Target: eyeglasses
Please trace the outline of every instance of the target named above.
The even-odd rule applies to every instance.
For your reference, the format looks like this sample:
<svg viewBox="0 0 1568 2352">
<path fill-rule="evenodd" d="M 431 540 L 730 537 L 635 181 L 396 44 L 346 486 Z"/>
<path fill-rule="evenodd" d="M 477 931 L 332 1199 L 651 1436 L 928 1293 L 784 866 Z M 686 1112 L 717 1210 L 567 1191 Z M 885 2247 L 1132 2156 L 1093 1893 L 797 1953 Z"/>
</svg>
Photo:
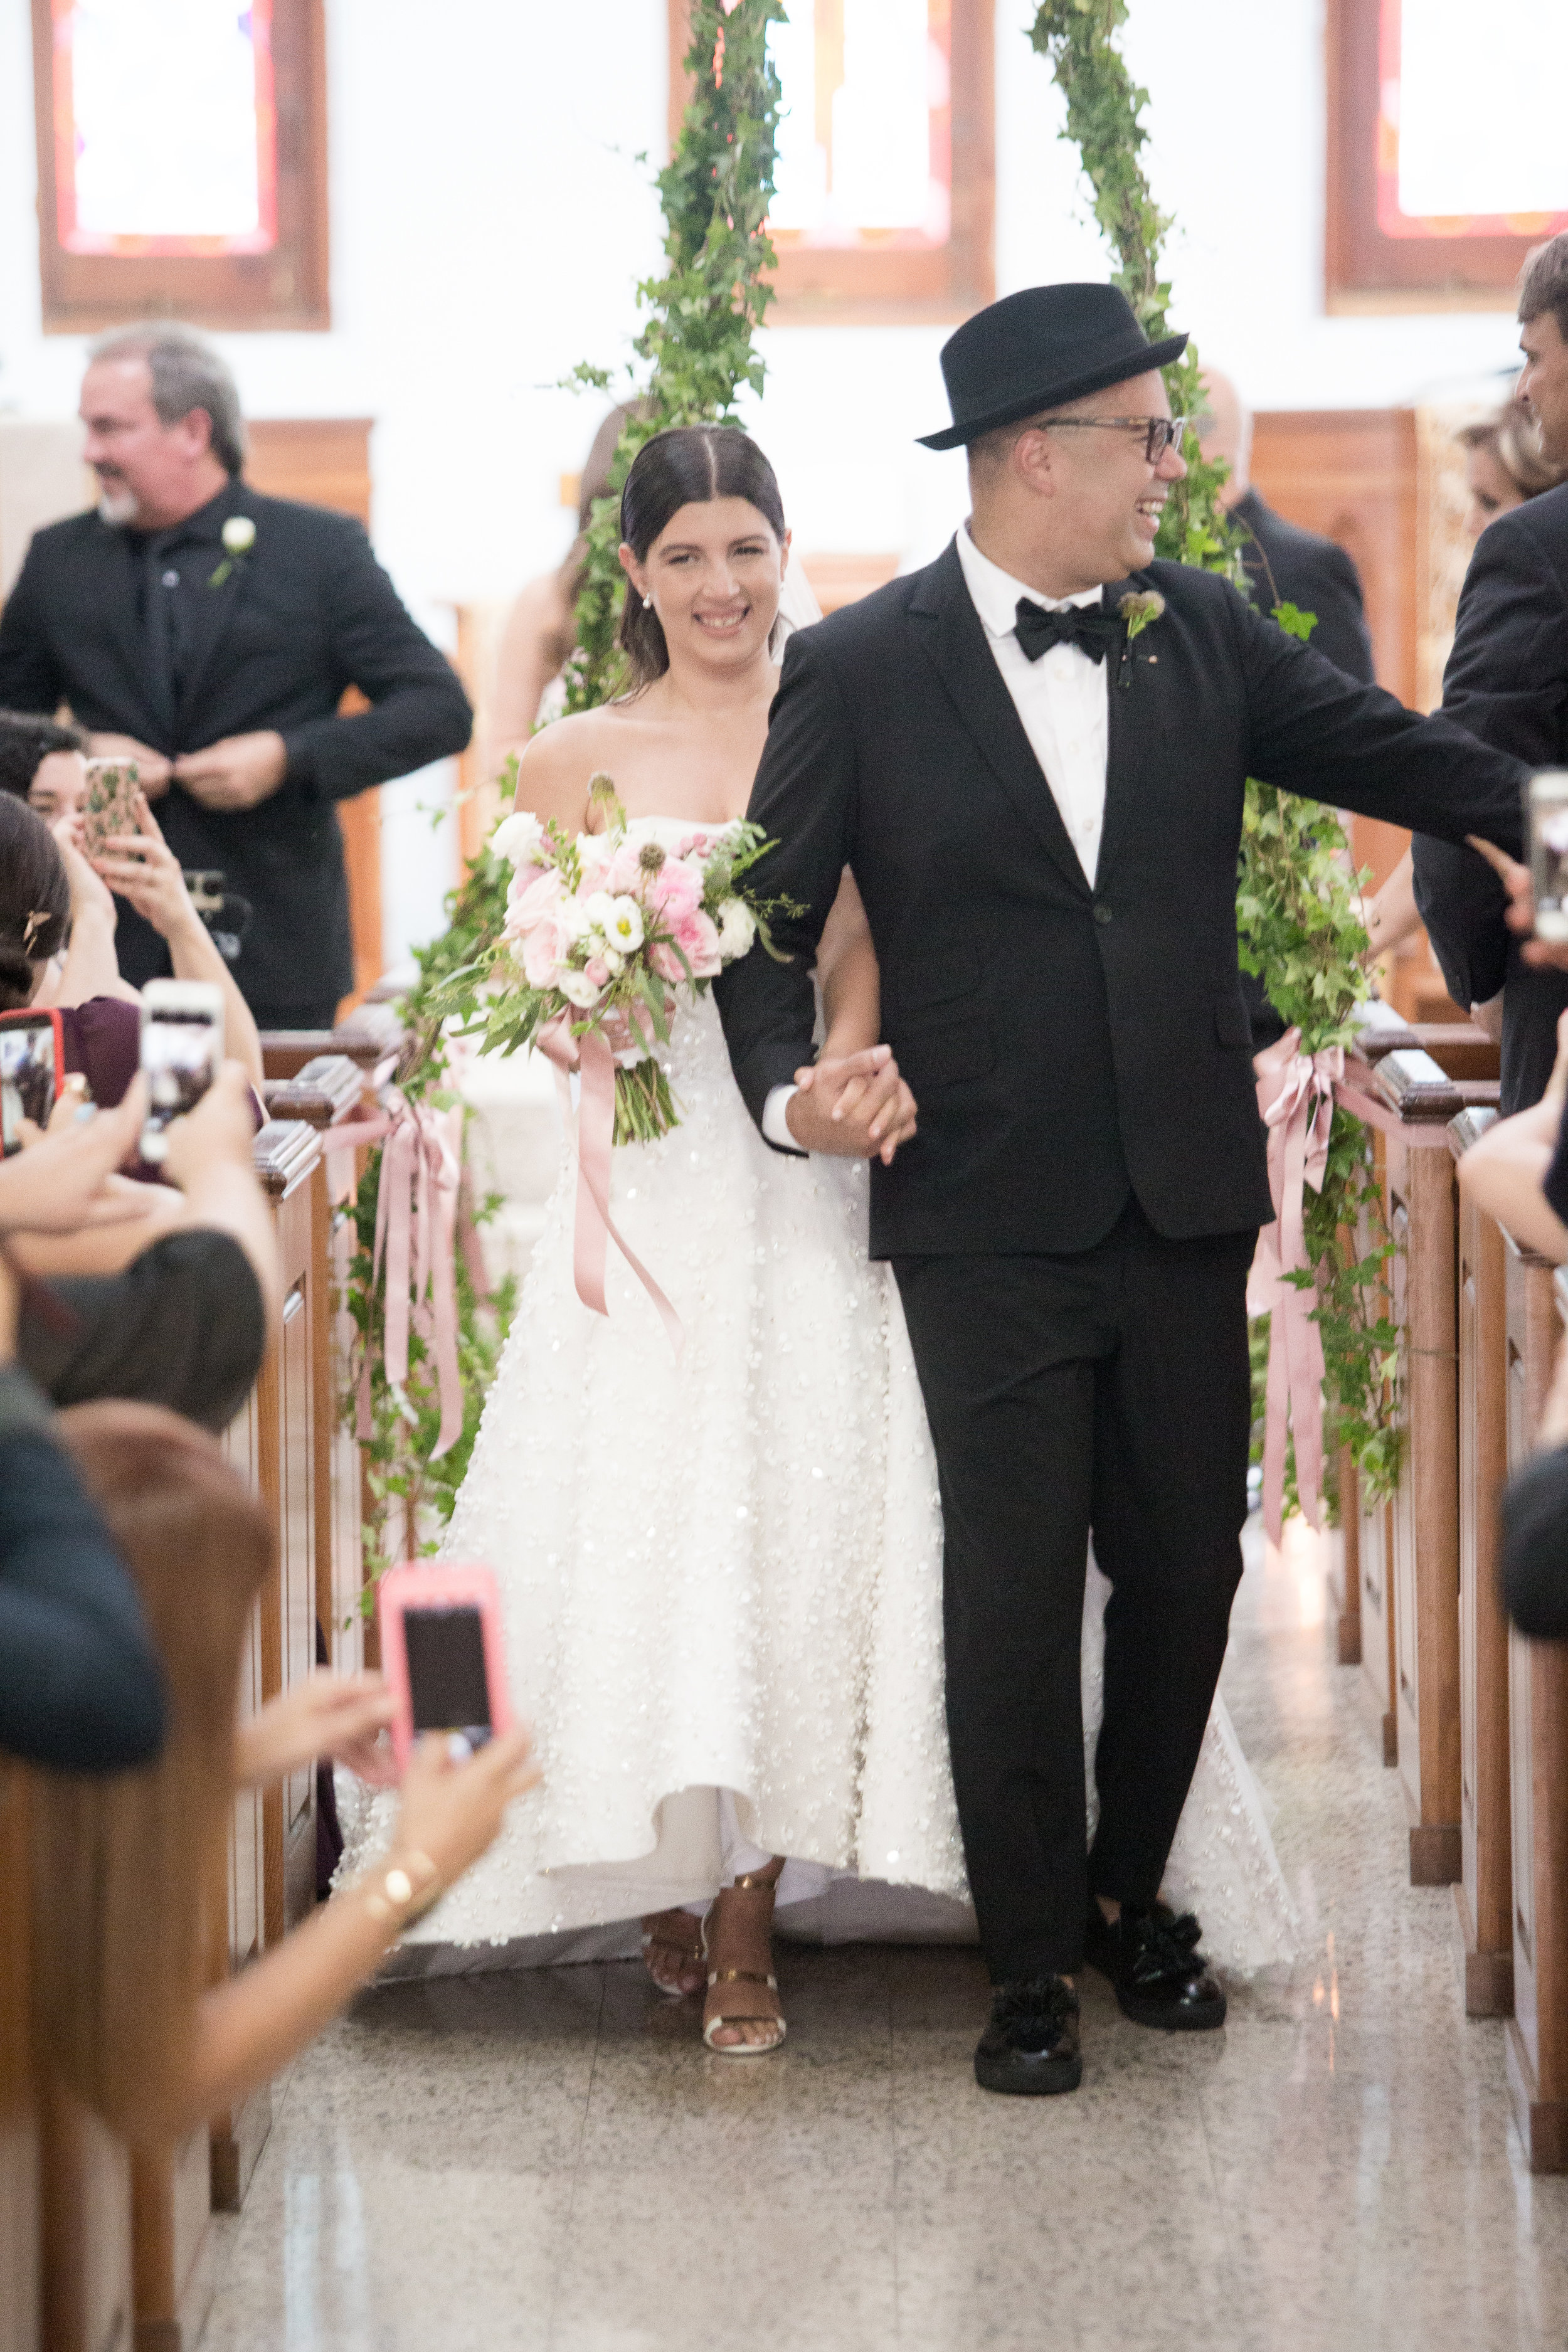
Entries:
<svg viewBox="0 0 1568 2352">
<path fill-rule="evenodd" d="M 1110 429 L 1138 432 L 1145 436 L 1145 460 L 1152 466 L 1158 463 L 1168 448 L 1178 446 L 1190 420 L 1184 416 L 1164 417 L 1047 418 L 1040 420 L 1037 429 Z"/>
</svg>

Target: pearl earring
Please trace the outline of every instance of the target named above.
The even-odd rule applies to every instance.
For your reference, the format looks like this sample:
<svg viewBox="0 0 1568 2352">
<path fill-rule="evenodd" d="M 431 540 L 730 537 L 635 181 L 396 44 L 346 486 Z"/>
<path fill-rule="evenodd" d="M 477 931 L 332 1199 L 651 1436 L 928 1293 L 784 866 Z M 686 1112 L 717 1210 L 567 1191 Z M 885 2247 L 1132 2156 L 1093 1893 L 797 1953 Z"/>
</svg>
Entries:
<svg viewBox="0 0 1568 2352">
<path fill-rule="evenodd" d="M 642 598 L 642 605 L 645 610 L 651 609 L 653 603 L 652 594 L 645 594 Z"/>
</svg>

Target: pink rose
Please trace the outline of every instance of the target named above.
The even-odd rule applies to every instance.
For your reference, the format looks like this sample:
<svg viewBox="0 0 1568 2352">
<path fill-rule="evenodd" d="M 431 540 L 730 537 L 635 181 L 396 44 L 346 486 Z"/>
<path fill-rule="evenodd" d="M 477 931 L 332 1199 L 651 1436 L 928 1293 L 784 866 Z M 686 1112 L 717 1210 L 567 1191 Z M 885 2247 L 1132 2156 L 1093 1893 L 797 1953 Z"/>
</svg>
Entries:
<svg viewBox="0 0 1568 2352">
<path fill-rule="evenodd" d="M 568 942 L 559 924 L 552 919 L 541 919 L 531 925 L 522 938 L 522 960 L 525 975 L 531 986 L 543 990 L 553 985 L 558 970 L 565 959 Z"/>
<path fill-rule="evenodd" d="M 509 929 L 518 936 L 524 935 L 537 921 L 553 917 L 565 891 L 559 870 L 552 868 L 538 873 L 531 869 L 516 875 L 508 888 Z"/>
<path fill-rule="evenodd" d="M 589 959 L 584 967 L 584 977 L 597 989 L 604 989 L 608 983 L 611 976 L 608 966 L 602 957 L 595 956 Z"/>
<path fill-rule="evenodd" d="M 625 843 L 615 856 L 602 887 L 611 895 L 641 895 L 642 887 L 647 877 L 640 864 L 640 846 Z"/>
<path fill-rule="evenodd" d="M 650 880 L 646 896 L 647 903 L 659 910 L 666 929 L 677 930 L 681 920 L 700 906 L 702 887 L 700 873 L 677 860 L 667 859 L 666 863 Z"/>
<path fill-rule="evenodd" d="M 709 916 L 697 908 L 684 916 L 675 927 L 676 941 L 688 959 L 695 978 L 711 978 L 721 970 L 721 960 L 718 930 Z"/>
<path fill-rule="evenodd" d="M 658 942 L 647 949 L 647 961 L 660 978 L 673 983 L 683 982 L 686 977 L 686 971 L 673 948 L 667 943 Z"/>
</svg>

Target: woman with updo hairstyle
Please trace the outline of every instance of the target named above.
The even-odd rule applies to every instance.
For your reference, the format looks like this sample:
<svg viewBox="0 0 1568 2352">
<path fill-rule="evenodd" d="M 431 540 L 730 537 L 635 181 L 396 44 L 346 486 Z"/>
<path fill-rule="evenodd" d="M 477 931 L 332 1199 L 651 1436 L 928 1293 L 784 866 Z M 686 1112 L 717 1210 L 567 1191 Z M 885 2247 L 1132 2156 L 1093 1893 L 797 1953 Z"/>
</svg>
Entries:
<svg viewBox="0 0 1568 2352">
<path fill-rule="evenodd" d="M 22 799 L 0 793 L 0 1012 L 21 1010 L 33 1002 L 52 959 L 65 949 L 70 929 L 71 893 L 63 858 L 47 827 Z"/>
</svg>

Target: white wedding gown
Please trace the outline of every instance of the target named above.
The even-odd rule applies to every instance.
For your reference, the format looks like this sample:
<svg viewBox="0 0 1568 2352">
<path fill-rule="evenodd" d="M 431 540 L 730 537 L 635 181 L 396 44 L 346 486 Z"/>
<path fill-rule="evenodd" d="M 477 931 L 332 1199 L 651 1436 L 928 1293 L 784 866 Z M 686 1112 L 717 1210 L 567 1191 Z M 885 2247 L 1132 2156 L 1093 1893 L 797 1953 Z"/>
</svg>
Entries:
<svg viewBox="0 0 1568 2352">
<path fill-rule="evenodd" d="M 735 1087 L 713 999 L 684 994 L 665 1059 L 682 1123 L 660 1142 L 615 1151 L 611 1209 L 624 1234 L 675 1305 L 686 1331 L 679 1362 L 649 1300 L 612 1244 L 605 1320 L 581 1306 L 572 1278 L 576 1160 L 570 1141 L 442 1552 L 498 1570 L 513 1703 L 533 1727 L 543 1776 L 486 1855 L 408 1935 L 409 1943 L 470 1947 L 517 1942 L 526 1961 L 635 1950 L 637 1915 L 709 1899 L 733 1873 L 784 1853 L 778 1927 L 826 1939 L 973 1937 L 943 1719 L 940 1507 L 932 1451 L 893 1276 L 867 1258 L 868 1167 L 774 1153 L 758 1137 Z M 1167 1875 L 1171 1895 L 1199 1912 L 1214 1958 L 1238 1973 L 1291 1956 L 1295 1921 L 1258 1789 L 1217 1698 Z M 386 1842 L 396 1801 L 347 1786 L 345 1877 Z M 1085 1731 L 1092 1785 L 1105 1584 L 1091 1562 L 1084 1641 Z"/>
</svg>

